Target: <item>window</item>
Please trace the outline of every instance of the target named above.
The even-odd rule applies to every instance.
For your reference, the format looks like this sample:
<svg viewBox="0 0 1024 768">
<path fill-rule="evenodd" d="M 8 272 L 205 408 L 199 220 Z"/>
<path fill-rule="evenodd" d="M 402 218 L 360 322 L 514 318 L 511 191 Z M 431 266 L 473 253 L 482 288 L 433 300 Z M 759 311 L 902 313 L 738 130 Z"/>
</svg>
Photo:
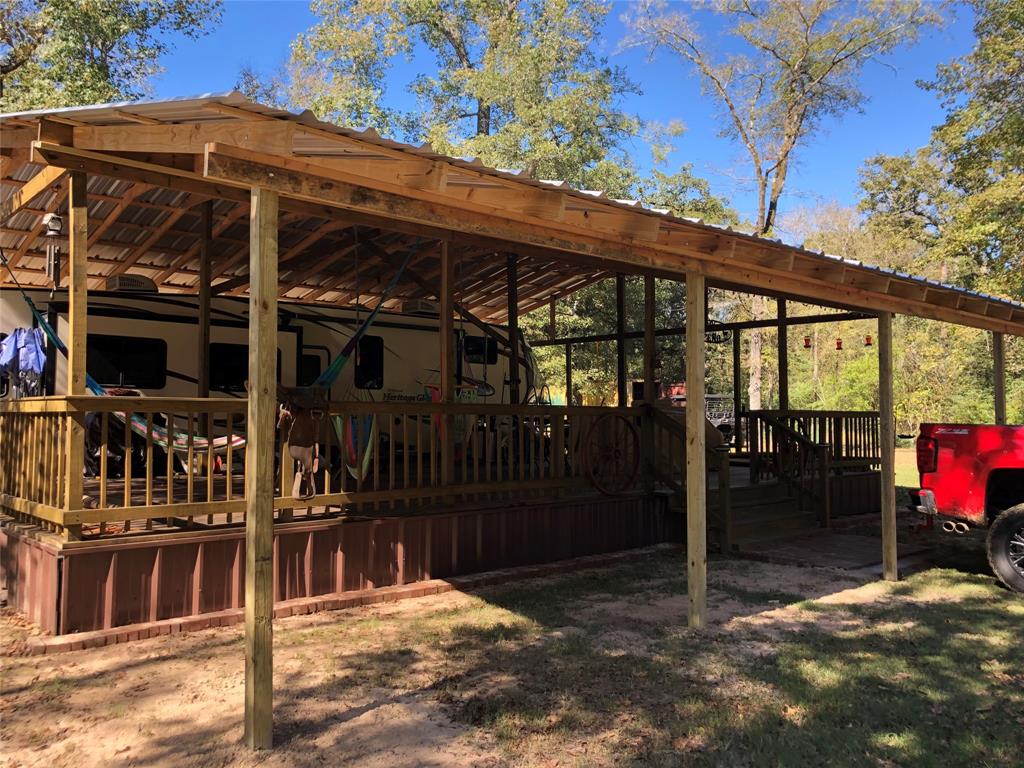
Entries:
<svg viewBox="0 0 1024 768">
<path fill-rule="evenodd" d="M 323 371 L 322 354 L 314 353 L 303 353 L 300 358 L 298 381 L 298 385 L 304 387 L 308 387 L 313 384 Z"/>
<path fill-rule="evenodd" d="M 249 346 L 244 344 L 220 343 L 215 342 L 210 344 L 210 390 L 225 392 L 244 392 L 249 370 Z M 280 380 L 281 368 L 281 351 L 277 350 L 277 379 Z"/>
<path fill-rule="evenodd" d="M 478 364 L 495 365 L 497 362 L 498 354 L 496 341 L 492 337 L 478 336 L 466 336 L 464 340 L 464 355 L 466 362 L 473 364 Z"/>
<path fill-rule="evenodd" d="M 166 386 L 167 372 L 167 343 L 162 339 L 112 335 L 88 334 L 87 339 L 86 362 L 88 372 L 101 386 L 124 387 L 144 389 L 162 389 Z"/>
<path fill-rule="evenodd" d="M 361 338 L 357 346 L 356 363 L 354 375 L 354 382 L 357 389 L 382 389 L 384 385 L 384 345 L 382 337 L 368 335 Z"/>
</svg>

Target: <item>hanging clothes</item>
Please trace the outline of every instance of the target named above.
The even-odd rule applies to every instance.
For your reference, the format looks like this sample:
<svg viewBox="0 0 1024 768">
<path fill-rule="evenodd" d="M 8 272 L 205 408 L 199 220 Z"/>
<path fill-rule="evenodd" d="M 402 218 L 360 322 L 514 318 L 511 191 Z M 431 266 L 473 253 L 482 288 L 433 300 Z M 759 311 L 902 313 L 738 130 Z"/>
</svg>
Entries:
<svg viewBox="0 0 1024 768">
<path fill-rule="evenodd" d="M 28 397 L 42 394 L 42 384 L 46 361 L 43 332 L 38 328 L 18 328 L 0 343 L 0 373 L 10 377 L 14 390 L 14 397 Z"/>
</svg>

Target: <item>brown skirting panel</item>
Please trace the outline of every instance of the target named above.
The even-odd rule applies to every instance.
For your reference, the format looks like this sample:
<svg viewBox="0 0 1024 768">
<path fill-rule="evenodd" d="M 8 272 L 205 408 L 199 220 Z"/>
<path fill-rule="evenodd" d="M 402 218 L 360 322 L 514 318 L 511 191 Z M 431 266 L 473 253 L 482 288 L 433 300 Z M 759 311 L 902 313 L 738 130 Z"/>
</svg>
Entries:
<svg viewBox="0 0 1024 768">
<path fill-rule="evenodd" d="M 880 483 L 880 471 L 864 471 L 835 475 L 830 478 L 831 504 L 831 516 L 836 517 L 872 513 L 880 513 L 881 488 Z"/>
<path fill-rule="evenodd" d="M 59 582 L 59 563 L 58 550 L 37 539 L 33 534 L 12 521 L 9 525 L 0 526 L 0 570 L 7 593 L 7 602 L 9 606 L 22 613 L 48 633 L 55 633 L 57 629 L 57 607 Z"/>
<path fill-rule="evenodd" d="M 661 500 L 638 497 L 527 502 L 483 509 L 405 517 L 279 524 L 275 532 L 274 563 L 277 601 L 402 584 L 636 548 L 682 539 L 681 520 L 666 511 Z M 63 634 L 201 614 L 242 607 L 244 601 L 244 531 L 240 529 L 105 541 L 66 547 L 61 554 L 61 594 L 29 591 L 26 598 L 38 616 L 59 603 L 59 623 L 54 615 L 50 623 Z"/>
</svg>

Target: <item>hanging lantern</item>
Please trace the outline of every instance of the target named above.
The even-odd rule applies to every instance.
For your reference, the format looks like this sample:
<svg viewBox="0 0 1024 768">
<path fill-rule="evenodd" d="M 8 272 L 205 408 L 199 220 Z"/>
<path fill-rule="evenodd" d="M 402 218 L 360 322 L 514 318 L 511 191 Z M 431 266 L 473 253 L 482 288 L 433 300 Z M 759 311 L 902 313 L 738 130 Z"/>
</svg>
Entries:
<svg viewBox="0 0 1024 768">
<path fill-rule="evenodd" d="M 804 349 L 810 349 L 812 345 L 810 336 L 805 336 L 803 339 L 803 345 Z"/>
<path fill-rule="evenodd" d="M 841 338 L 837 338 L 836 341 L 836 350 L 838 351 L 842 351 L 843 349 L 843 342 Z"/>
<path fill-rule="evenodd" d="M 864 345 L 865 347 L 869 347 L 873 346 L 873 339 L 871 334 L 869 334 L 865 336 L 865 340 Z"/>
</svg>

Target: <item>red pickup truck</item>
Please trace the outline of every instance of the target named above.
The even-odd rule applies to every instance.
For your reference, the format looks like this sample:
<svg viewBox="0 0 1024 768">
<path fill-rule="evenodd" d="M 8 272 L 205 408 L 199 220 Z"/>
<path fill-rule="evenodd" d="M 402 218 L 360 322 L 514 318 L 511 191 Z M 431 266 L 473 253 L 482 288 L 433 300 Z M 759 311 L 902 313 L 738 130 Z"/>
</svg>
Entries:
<svg viewBox="0 0 1024 768">
<path fill-rule="evenodd" d="M 923 424 L 915 447 L 921 487 L 911 495 L 918 512 L 941 519 L 944 531 L 964 534 L 973 528 L 988 528 L 987 549 L 989 562 L 994 574 L 1013 590 L 1024 593 L 1024 426 L 961 425 L 957 424 Z"/>
</svg>

